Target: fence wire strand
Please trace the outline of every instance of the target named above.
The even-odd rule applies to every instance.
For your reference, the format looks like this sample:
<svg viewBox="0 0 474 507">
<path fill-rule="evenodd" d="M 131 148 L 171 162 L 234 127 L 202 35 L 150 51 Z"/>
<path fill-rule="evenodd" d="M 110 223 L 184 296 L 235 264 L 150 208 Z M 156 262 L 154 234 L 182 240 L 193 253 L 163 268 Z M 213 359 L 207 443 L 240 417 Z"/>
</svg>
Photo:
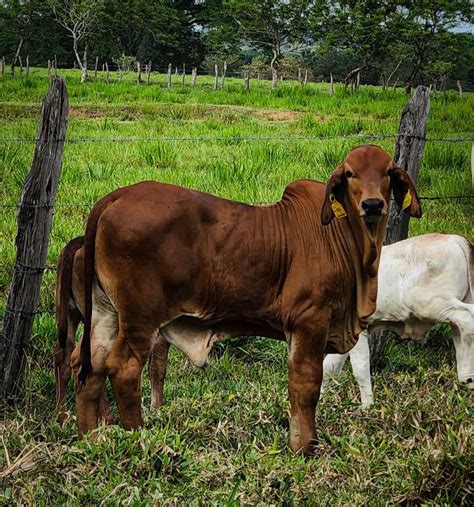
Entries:
<svg viewBox="0 0 474 507">
<path fill-rule="evenodd" d="M 125 143 L 144 142 L 215 142 L 280 141 L 313 141 L 334 140 L 357 139 L 368 139 L 379 140 L 388 139 L 409 138 L 431 142 L 461 143 L 474 142 L 474 137 L 429 137 L 400 133 L 378 134 L 365 134 L 359 133 L 357 134 L 324 135 L 314 136 L 290 135 L 258 136 L 249 135 L 235 136 L 194 136 L 146 137 L 142 138 L 138 137 L 126 137 L 104 138 L 85 137 L 69 138 L 45 139 L 34 137 L 0 137 L 0 143 L 34 143 L 39 142 L 43 143 L 50 142 L 81 143 L 98 143 L 121 142 Z"/>
</svg>

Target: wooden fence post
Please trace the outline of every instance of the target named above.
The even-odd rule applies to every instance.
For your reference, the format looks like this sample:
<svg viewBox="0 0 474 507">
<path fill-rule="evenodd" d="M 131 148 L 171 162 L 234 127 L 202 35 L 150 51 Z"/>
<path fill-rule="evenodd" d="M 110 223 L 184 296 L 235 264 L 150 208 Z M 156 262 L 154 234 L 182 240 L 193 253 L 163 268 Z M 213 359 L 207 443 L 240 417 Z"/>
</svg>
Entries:
<svg viewBox="0 0 474 507">
<path fill-rule="evenodd" d="M 122 69 L 120 65 L 121 64 L 118 64 L 117 69 L 118 81 L 120 82 L 122 79 Z"/>
<path fill-rule="evenodd" d="M 227 62 L 225 59 L 224 61 L 222 74 L 221 85 L 221 89 L 224 89 L 225 83 L 226 74 L 227 70 Z"/>
<path fill-rule="evenodd" d="M 250 72 L 248 71 L 246 71 L 244 76 L 245 80 L 245 89 L 247 93 L 250 91 Z"/>
<path fill-rule="evenodd" d="M 460 80 L 457 80 L 456 82 L 458 90 L 459 90 L 460 97 L 462 100 L 463 96 L 463 92 L 462 87 Z"/>
<path fill-rule="evenodd" d="M 57 57 L 55 53 L 54 58 L 54 70 L 55 78 L 59 77 L 58 76 L 58 72 Z"/>
<path fill-rule="evenodd" d="M 148 64 L 147 71 L 147 85 L 151 84 L 150 83 L 150 77 L 151 75 L 152 63 L 150 59 Z"/>
<path fill-rule="evenodd" d="M 394 83 L 393 88 L 393 92 L 396 92 L 396 89 L 398 84 L 399 78 L 397 77 Z"/>
<path fill-rule="evenodd" d="M 105 67 L 106 71 L 105 80 L 106 83 L 109 83 L 109 71 L 108 62 L 105 62 Z"/>
<path fill-rule="evenodd" d="M 44 100 L 34 156 L 31 169 L 25 181 L 17 216 L 18 228 L 16 240 L 16 257 L 12 281 L 5 310 L 2 333 L 0 335 L 0 419 L 5 415 L 6 401 L 10 402 L 20 395 L 26 362 L 26 356 L 34 318 L 38 307 L 40 287 L 47 257 L 48 242 L 51 229 L 54 205 L 61 172 L 64 143 L 67 128 L 68 112 L 68 99 L 66 85 L 64 79 L 55 79 L 51 85 Z"/>
<path fill-rule="evenodd" d="M 218 89 L 218 66 L 216 63 L 214 67 L 215 75 L 214 84 L 213 89 L 216 90 Z"/>
<path fill-rule="evenodd" d="M 183 63 L 182 70 L 182 84 L 183 88 L 185 86 L 185 82 L 186 70 L 185 63 Z"/>
<path fill-rule="evenodd" d="M 137 62 L 137 84 L 139 85 L 141 82 L 141 62 Z"/>
<path fill-rule="evenodd" d="M 330 84 L 329 95 L 332 96 L 334 95 L 334 86 L 333 75 L 334 74 L 330 73 Z"/>
<path fill-rule="evenodd" d="M 430 99 L 429 88 L 424 86 L 418 86 L 414 94 L 409 100 L 402 113 L 399 128 L 399 136 L 396 143 L 394 161 L 403 169 L 407 171 L 414 183 L 416 182 L 423 155 L 425 144 L 425 137 L 430 108 Z M 384 244 L 388 245 L 404 239 L 408 236 L 409 215 L 403 212 L 393 201 L 390 208 Z M 378 331 L 370 334 L 369 339 L 369 345 L 371 356 L 371 364 L 377 364 L 382 358 L 389 332 L 383 331 Z"/>
<path fill-rule="evenodd" d="M 98 62 L 99 58 L 97 55 L 95 59 L 94 74 L 94 79 L 97 79 L 98 66 Z"/>
<path fill-rule="evenodd" d="M 47 69 L 48 81 L 51 82 L 51 61 L 48 59 Z"/>
<path fill-rule="evenodd" d="M 192 87 L 194 87 L 196 83 L 197 75 L 197 67 L 193 67 L 192 69 L 191 86 Z"/>
<path fill-rule="evenodd" d="M 21 77 L 23 73 L 23 64 L 22 59 L 20 54 L 18 58 L 19 60 L 19 68 L 20 66 L 19 73 Z"/>
<path fill-rule="evenodd" d="M 308 69 L 305 69 L 305 75 L 303 83 L 302 83 L 304 86 L 307 85 L 308 79 Z"/>
<path fill-rule="evenodd" d="M 170 62 L 168 66 L 167 81 L 167 88 L 170 89 L 171 89 L 172 85 L 172 65 Z"/>
<path fill-rule="evenodd" d="M 26 76 L 29 76 L 30 67 L 29 66 L 29 55 L 27 55 L 26 60 Z"/>
<path fill-rule="evenodd" d="M 24 40 L 23 37 L 21 38 L 14 57 L 12 61 L 10 72 L 10 76 L 13 77 L 14 77 L 14 72 L 16 63 L 20 54 L 21 49 Z"/>
<path fill-rule="evenodd" d="M 298 71 L 298 78 L 297 78 L 299 83 L 302 85 L 302 76 L 301 69 L 299 66 Z"/>
</svg>

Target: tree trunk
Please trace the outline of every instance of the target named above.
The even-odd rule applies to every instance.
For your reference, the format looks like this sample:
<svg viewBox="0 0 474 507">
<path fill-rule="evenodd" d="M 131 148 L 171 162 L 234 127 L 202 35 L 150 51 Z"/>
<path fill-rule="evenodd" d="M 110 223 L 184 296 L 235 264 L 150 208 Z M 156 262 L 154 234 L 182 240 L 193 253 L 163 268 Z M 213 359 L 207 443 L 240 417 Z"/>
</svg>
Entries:
<svg viewBox="0 0 474 507">
<path fill-rule="evenodd" d="M 40 288 L 46 260 L 56 194 L 61 172 L 64 143 L 67 128 L 68 110 L 68 102 L 67 91 L 64 79 L 55 79 L 50 87 L 43 103 L 42 114 L 32 166 L 24 185 L 17 217 L 16 258 L 13 276 L 6 306 L 2 332 L 0 336 L 0 418 L 4 419 L 7 402 L 13 402 L 21 393 L 25 368 L 27 361 L 27 352 L 34 319 L 38 307 Z"/>
<path fill-rule="evenodd" d="M 182 72 L 182 87 L 186 86 L 185 85 L 185 81 L 186 71 L 185 63 L 183 63 Z"/>
<path fill-rule="evenodd" d="M 19 69 L 20 76 L 22 76 L 23 72 L 23 64 L 22 59 L 20 54 L 18 58 L 19 60 L 20 71 Z"/>
<path fill-rule="evenodd" d="M 151 74 L 152 64 L 151 60 L 150 59 L 148 64 L 147 71 L 147 85 L 151 84 L 150 83 Z"/>
<path fill-rule="evenodd" d="M 424 151 L 426 130 L 430 108 L 429 88 L 422 86 L 418 86 L 415 93 L 402 112 L 399 129 L 399 136 L 395 148 L 394 161 L 403 169 L 407 171 L 415 184 L 416 182 Z M 388 245 L 404 239 L 408 237 L 409 215 L 398 208 L 396 204 L 392 202 L 390 209 L 384 244 Z M 381 362 L 388 337 L 388 331 L 378 331 L 369 334 L 369 345 L 371 356 L 371 364 L 376 365 Z"/>
<path fill-rule="evenodd" d="M 307 85 L 308 79 L 308 71 L 309 70 L 305 69 L 305 75 L 303 83 L 304 86 Z"/>
<path fill-rule="evenodd" d="M 10 72 L 10 76 L 13 77 L 14 77 L 14 71 L 16 63 L 20 54 L 21 48 L 23 44 L 24 40 L 23 37 L 21 38 L 14 57 L 12 61 Z"/>
<path fill-rule="evenodd" d="M 81 83 L 87 82 L 88 78 L 87 60 L 88 56 L 88 42 L 86 42 L 83 55 L 83 60 L 80 67 L 82 72 L 81 81 Z M 78 61 L 80 61 L 79 55 L 77 55 L 78 57 Z"/>
<path fill-rule="evenodd" d="M 95 59 L 94 72 L 94 79 L 97 79 L 98 66 L 98 62 L 99 58 L 97 55 Z"/>
<path fill-rule="evenodd" d="M 137 83 L 138 85 L 142 82 L 141 77 L 141 62 L 137 62 Z"/>
<path fill-rule="evenodd" d="M 463 91 L 462 86 L 460 80 L 457 80 L 456 82 L 459 92 L 461 100 L 463 97 Z"/>
<path fill-rule="evenodd" d="M 278 77 L 278 73 L 275 64 L 279 56 L 279 52 L 277 49 L 273 49 L 273 56 L 271 60 L 270 65 L 272 76 L 272 89 L 276 87 L 277 85 Z"/>
</svg>

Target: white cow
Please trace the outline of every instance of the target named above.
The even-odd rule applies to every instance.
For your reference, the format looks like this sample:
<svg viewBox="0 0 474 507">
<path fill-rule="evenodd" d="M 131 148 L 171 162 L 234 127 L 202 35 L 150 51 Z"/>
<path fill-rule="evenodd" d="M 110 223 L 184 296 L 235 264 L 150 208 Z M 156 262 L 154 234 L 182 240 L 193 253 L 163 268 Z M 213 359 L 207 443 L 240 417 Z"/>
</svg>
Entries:
<svg viewBox="0 0 474 507">
<path fill-rule="evenodd" d="M 459 381 L 474 387 L 474 245 L 462 236 L 435 233 L 418 236 L 383 247 L 378 277 L 377 311 L 369 318 L 369 331 L 380 329 L 392 330 L 403 338 L 410 338 L 422 342 L 432 326 L 439 323 L 448 323 L 452 326 L 454 343 L 456 351 L 457 369 Z M 373 398 L 370 374 L 370 357 L 367 332 L 362 332 L 357 344 L 349 353 L 340 355 L 335 354 L 327 355 L 324 361 L 325 380 L 330 376 L 339 374 L 346 359 L 350 356 L 353 372 L 360 388 L 362 405 L 366 407 L 373 403 Z"/>
</svg>

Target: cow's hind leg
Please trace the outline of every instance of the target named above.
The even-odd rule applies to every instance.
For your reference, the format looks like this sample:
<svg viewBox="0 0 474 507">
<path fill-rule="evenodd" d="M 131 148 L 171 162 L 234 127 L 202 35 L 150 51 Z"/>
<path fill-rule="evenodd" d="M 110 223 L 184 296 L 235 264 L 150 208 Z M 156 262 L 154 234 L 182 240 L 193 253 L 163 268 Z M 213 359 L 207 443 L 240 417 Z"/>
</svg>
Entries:
<svg viewBox="0 0 474 507">
<path fill-rule="evenodd" d="M 68 328 L 66 346 L 64 350 L 58 342 L 53 351 L 56 382 L 56 401 L 58 413 L 57 414 L 57 421 L 62 424 L 68 419 L 69 415 L 65 409 L 65 405 L 67 389 L 68 384 L 71 377 L 71 356 L 75 347 L 75 336 L 78 325 L 80 321 L 80 314 L 76 311 L 70 311 L 68 317 Z"/>
<path fill-rule="evenodd" d="M 78 431 L 80 437 L 89 430 L 97 428 L 99 418 L 101 401 L 105 391 L 106 369 L 106 361 L 110 352 L 115 344 L 117 332 L 117 321 L 116 314 L 110 312 L 106 313 L 102 312 L 93 313 L 91 335 L 91 349 L 92 371 L 84 386 L 77 385 L 76 395 Z M 80 367 L 79 347 L 76 348 L 71 359 L 72 365 L 74 369 L 76 378 Z"/>
<path fill-rule="evenodd" d="M 119 334 L 106 361 L 107 373 L 111 381 L 122 424 L 126 430 L 141 427 L 143 423 L 141 409 L 141 380 L 143 368 L 147 361 L 151 351 L 156 334 L 156 329 L 134 327 L 129 329 L 121 324 Z"/>
<path fill-rule="evenodd" d="M 153 348 L 151 355 L 150 353 L 149 367 L 151 383 L 151 409 L 158 409 L 162 407 L 164 402 L 164 384 L 166 375 L 169 349 L 170 345 L 161 335 L 158 335 L 157 341 Z"/>
</svg>

